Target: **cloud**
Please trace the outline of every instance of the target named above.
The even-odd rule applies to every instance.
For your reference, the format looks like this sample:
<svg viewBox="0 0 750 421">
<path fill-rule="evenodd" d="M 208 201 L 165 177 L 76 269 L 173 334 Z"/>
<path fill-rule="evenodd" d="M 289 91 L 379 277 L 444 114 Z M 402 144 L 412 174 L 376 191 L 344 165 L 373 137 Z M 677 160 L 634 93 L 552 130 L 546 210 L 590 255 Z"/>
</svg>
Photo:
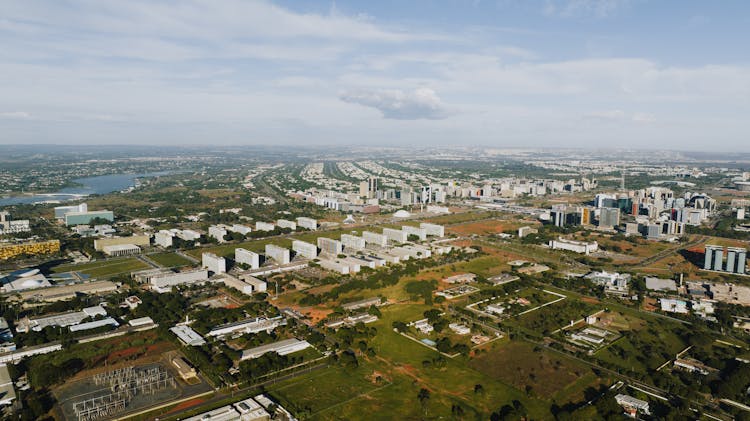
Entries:
<svg viewBox="0 0 750 421">
<path fill-rule="evenodd" d="M 586 16 L 592 16 L 598 18 L 605 18 L 611 16 L 620 10 L 628 6 L 630 2 L 629 0 L 547 0 L 542 13 L 548 16 L 553 16 L 566 18 Z"/>
<path fill-rule="evenodd" d="M 409 92 L 401 90 L 366 90 L 348 91 L 341 94 L 340 99 L 348 103 L 352 103 L 374 108 L 379 110 L 385 119 L 408 120 L 417 120 L 421 119 L 436 120 L 447 118 L 449 113 L 439 97 L 434 90 L 427 88 L 419 88 Z"/>
<path fill-rule="evenodd" d="M 32 118 L 32 116 L 30 113 L 21 111 L 15 111 L 11 112 L 0 112 L 0 118 L 4 119 L 21 120 L 28 120 Z"/>
<path fill-rule="evenodd" d="M 646 113 L 642 113 L 638 112 L 633 114 L 632 119 L 634 122 L 641 123 L 652 123 L 656 122 L 656 117 L 652 114 Z"/>
<path fill-rule="evenodd" d="M 653 114 L 641 112 L 635 112 L 631 114 L 616 108 L 615 110 L 607 110 L 588 112 L 582 116 L 587 119 L 606 121 L 616 121 L 620 122 L 631 121 L 637 123 L 647 124 L 656 122 L 656 118 Z"/>
</svg>

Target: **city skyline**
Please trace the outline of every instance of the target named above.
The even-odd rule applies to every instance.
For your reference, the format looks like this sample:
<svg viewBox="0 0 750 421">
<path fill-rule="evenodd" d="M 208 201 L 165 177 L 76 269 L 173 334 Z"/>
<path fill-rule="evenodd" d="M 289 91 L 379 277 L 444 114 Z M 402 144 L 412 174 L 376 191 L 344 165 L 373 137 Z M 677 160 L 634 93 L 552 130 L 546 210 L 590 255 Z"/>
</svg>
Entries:
<svg viewBox="0 0 750 421">
<path fill-rule="evenodd" d="M 748 6 L 740 2 L 723 3 L 721 8 L 697 2 L 599 1 L 574 0 L 526 2 L 414 2 L 407 4 L 376 2 L 199 2 L 161 3 L 9 2 L 0 25 L 0 74 L 6 82 L 0 100 L 0 143 L 212 145 L 273 144 L 481 145 L 500 147 L 621 147 L 722 151 L 741 149 L 750 125 L 745 117 L 750 109 L 750 67 L 738 41 L 748 36 Z"/>
</svg>

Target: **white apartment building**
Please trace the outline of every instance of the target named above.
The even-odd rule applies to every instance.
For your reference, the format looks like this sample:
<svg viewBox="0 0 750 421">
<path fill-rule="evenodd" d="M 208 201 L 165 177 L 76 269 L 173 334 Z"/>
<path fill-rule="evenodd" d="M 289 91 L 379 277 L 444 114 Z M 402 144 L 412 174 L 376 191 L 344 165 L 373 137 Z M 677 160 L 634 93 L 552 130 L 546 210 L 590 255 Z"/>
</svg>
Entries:
<svg viewBox="0 0 750 421">
<path fill-rule="evenodd" d="M 318 251 L 318 247 L 313 244 L 299 240 L 293 240 L 292 245 L 292 250 L 298 254 L 304 257 L 309 259 L 313 259 L 317 258 Z"/>
<path fill-rule="evenodd" d="M 208 270 L 217 274 L 224 273 L 226 272 L 226 260 L 222 257 L 220 257 L 212 253 L 202 253 L 202 267 L 207 268 Z"/>
<path fill-rule="evenodd" d="M 407 235 L 407 239 L 409 235 L 413 235 L 418 237 L 420 241 L 422 241 L 426 240 L 427 235 L 427 231 L 425 229 L 412 226 L 404 225 L 406 226 L 402 226 L 402 231 L 404 231 Z"/>
<path fill-rule="evenodd" d="M 243 248 L 235 248 L 235 262 L 248 265 L 252 269 L 258 269 L 260 266 L 260 255 L 251 251 L 247 250 Z"/>
<path fill-rule="evenodd" d="M 295 222 L 283 219 L 278 219 L 276 223 L 277 226 L 281 228 L 288 228 L 292 230 L 296 230 L 297 226 Z"/>
<path fill-rule="evenodd" d="M 265 244 L 265 253 L 266 257 L 275 260 L 279 264 L 288 264 L 290 261 L 290 250 L 276 245 L 270 244 Z"/>
<path fill-rule="evenodd" d="M 256 223 L 256 228 L 255 226 L 256 231 L 271 231 L 275 229 L 275 224 L 259 221 L 257 222 Z"/>
<path fill-rule="evenodd" d="M 348 234 L 341 234 L 341 242 L 344 247 L 347 251 L 352 250 L 361 250 L 365 248 L 366 242 L 364 238 Z"/>
<path fill-rule="evenodd" d="M 373 232 L 367 231 L 362 232 L 362 237 L 366 243 L 384 247 L 387 245 L 388 239 L 385 235 L 379 234 Z"/>
<path fill-rule="evenodd" d="M 343 251 L 342 243 L 337 240 L 324 237 L 317 237 L 317 245 L 321 250 L 321 252 L 327 253 L 331 255 L 340 255 Z"/>
<path fill-rule="evenodd" d="M 445 233 L 444 226 L 435 224 L 427 223 L 420 223 L 420 227 L 426 231 L 427 235 L 440 237 L 444 237 Z"/>
<path fill-rule="evenodd" d="M 383 228 L 383 235 L 389 240 L 398 243 L 403 243 L 407 242 L 408 237 L 406 232 L 399 230 L 388 228 Z"/>
<path fill-rule="evenodd" d="M 296 217 L 297 225 L 299 226 L 306 229 L 312 230 L 316 230 L 317 228 L 317 220 L 312 218 L 304 217 L 298 217 L 297 219 Z"/>
</svg>

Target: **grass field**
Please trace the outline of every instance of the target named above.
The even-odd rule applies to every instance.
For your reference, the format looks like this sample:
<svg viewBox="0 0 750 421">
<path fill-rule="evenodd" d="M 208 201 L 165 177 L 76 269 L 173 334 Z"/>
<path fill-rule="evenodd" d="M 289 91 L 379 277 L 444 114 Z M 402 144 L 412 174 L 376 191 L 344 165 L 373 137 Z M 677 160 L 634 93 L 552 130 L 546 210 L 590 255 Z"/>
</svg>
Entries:
<svg viewBox="0 0 750 421">
<path fill-rule="evenodd" d="M 480 221 L 463 223 L 450 226 L 447 230 L 448 232 L 460 235 L 484 235 L 501 233 L 507 230 L 516 230 L 523 226 L 536 226 L 540 223 L 521 220 L 509 220 L 489 219 Z"/>
<path fill-rule="evenodd" d="M 116 275 L 149 268 L 150 266 L 134 257 L 120 258 L 110 259 L 75 265 L 71 264 L 58 266 L 51 269 L 55 273 L 60 273 L 73 271 L 82 273 L 88 275 L 93 278 L 106 278 Z"/>
<path fill-rule="evenodd" d="M 547 399 L 555 399 L 557 394 L 565 392 L 567 388 L 572 386 L 581 380 L 587 385 L 596 382 L 596 377 L 589 368 L 582 364 L 524 342 L 513 341 L 493 347 L 470 362 L 471 367 L 491 377 L 513 386 L 521 390 L 530 390 L 531 394 Z"/>
<path fill-rule="evenodd" d="M 599 306 L 593 305 L 573 297 L 569 297 L 561 301 L 525 314 L 512 319 L 512 323 L 516 324 L 525 329 L 546 335 L 550 334 L 556 330 L 567 325 L 572 321 L 578 320 L 587 316 L 601 309 Z"/>
<path fill-rule="evenodd" d="M 400 335 L 392 330 L 391 325 L 396 320 L 412 320 L 420 317 L 430 306 L 407 304 L 395 304 L 381 308 L 382 318 L 370 326 L 376 327 L 378 333 L 371 343 L 377 355 L 370 359 L 360 357 L 361 364 L 357 369 L 330 368 L 323 372 L 313 372 L 301 379 L 297 379 L 269 388 L 273 395 L 291 406 L 297 404 L 307 408 L 304 419 L 327 420 L 348 420 L 365 418 L 379 420 L 391 420 L 452 419 L 452 406 L 461 406 L 466 419 L 488 419 L 489 415 L 505 404 L 517 400 L 521 401 L 535 420 L 549 418 L 548 404 L 468 366 L 468 358 L 462 357 L 447 360 L 445 368 L 423 367 L 422 362 L 436 357 L 437 353 Z M 431 396 L 424 408 L 418 403 L 417 396 L 421 388 L 429 389 Z M 483 393 L 474 394 L 474 386 L 482 384 Z M 377 384 L 372 380 L 378 375 L 384 380 Z"/>
<path fill-rule="evenodd" d="M 192 262 L 185 258 L 175 253 L 169 252 L 151 254 L 146 256 L 151 260 L 160 265 L 166 267 L 179 267 L 192 265 Z"/>
</svg>

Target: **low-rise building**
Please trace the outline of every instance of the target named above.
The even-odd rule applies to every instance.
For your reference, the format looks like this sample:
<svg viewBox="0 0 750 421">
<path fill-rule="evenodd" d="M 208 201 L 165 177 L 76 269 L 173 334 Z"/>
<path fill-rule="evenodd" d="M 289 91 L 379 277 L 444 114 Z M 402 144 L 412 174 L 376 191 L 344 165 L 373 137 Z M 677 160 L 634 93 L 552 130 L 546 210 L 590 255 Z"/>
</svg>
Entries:
<svg viewBox="0 0 750 421">
<path fill-rule="evenodd" d="M 373 232 L 367 231 L 362 232 L 362 237 L 367 244 L 372 244 L 377 246 L 384 247 L 387 245 L 388 239 L 385 235 L 379 234 Z"/>
<path fill-rule="evenodd" d="M 679 299 L 661 298 L 660 301 L 661 310 L 665 312 L 675 313 L 682 314 L 688 314 L 689 312 L 686 301 L 680 300 Z"/>
<path fill-rule="evenodd" d="M 571 240 L 567 239 L 560 238 L 557 240 L 551 240 L 549 243 L 549 247 L 554 250 L 566 250 L 587 255 L 598 250 L 598 243 L 595 241 L 591 242 L 587 242 Z"/>
<path fill-rule="evenodd" d="M 258 317 L 251 318 L 218 326 L 208 332 L 208 336 L 215 337 L 222 337 L 232 335 L 252 333 L 257 333 L 263 331 L 270 333 L 278 326 L 286 324 L 286 319 L 281 316 L 277 316 L 272 318 Z"/>
<path fill-rule="evenodd" d="M 208 279 L 208 271 L 205 269 L 197 269 L 180 272 L 165 271 L 149 277 L 148 280 L 153 290 L 161 293 L 170 292 L 172 287 L 180 285 L 186 285 L 206 282 Z"/>
<path fill-rule="evenodd" d="M 375 306 L 379 306 L 383 303 L 380 297 L 373 297 L 369 298 L 352 302 L 342 304 L 341 306 L 344 310 L 349 311 L 365 308 L 369 308 L 374 305 Z"/>
<path fill-rule="evenodd" d="M 670 279 L 664 279 L 653 277 L 645 277 L 646 288 L 649 290 L 659 292 L 677 292 L 677 285 L 675 281 Z"/>
<path fill-rule="evenodd" d="M 244 360 L 257 358 L 269 352 L 275 352 L 280 355 L 286 355 L 303 350 L 311 346 L 307 341 L 294 338 L 285 340 L 279 341 L 274 343 L 253 348 L 245 350 L 243 350 L 240 360 Z"/>
<path fill-rule="evenodd" d="M 476 275 L 472 273 L 465 273 L 461 274 L 457 274 L 443 279 L 442 281 L 450 284 L 461 283 L 474 282 L 476 279 Z"/>
<path fill-rule="evenodd" d="M 203 337 L 190 327 L 186 325 L 178 325 L 168 329 L 177 336 L 181 343 L 186 346 L 201 346 L 207 344 Z"/>
<path fill-rule="evenodd" d="M 225 238 L 228 234 L 228 230 L 226 225 L 221 224 L 219 225 L 213 225 L 209 227 L 208 232 L 209 237 L 215 238 L 217 240 L 221 243 L 225 241 Z"/>
<path fill-rule="evenodd" d="M 94 240 L 94 246 L 95 250 L 100 251 L 105 251 L 106 246 L 127 245 L 134 245 L 144 247 L 148 247 L 150 244 L 150 235 L 133 235 L 128 237 L 121 237 L 101 238 Z"/>
<path fill-rule="evenodd" d="M 107 255 L 113 257 L 118 257 L 134 255 L 141 253 L 141 248 L 136 245 L 132 244 L 121 244 L 117 245 L 110 245 L 104 246 L 102 251 Z"/>
</svg>

